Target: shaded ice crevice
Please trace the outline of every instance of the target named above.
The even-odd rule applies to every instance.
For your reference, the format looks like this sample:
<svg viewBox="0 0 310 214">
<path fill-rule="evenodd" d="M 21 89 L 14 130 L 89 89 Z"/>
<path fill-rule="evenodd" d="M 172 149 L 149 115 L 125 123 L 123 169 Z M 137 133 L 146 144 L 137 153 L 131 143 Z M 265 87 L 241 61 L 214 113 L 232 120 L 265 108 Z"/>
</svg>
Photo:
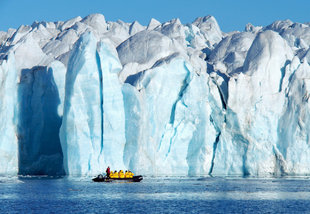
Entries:
<svg viewBox="0 0 310 214">
<path fill-rule="evenodd" d="M 172 107 L 170 119 L 170 124 L 173 124 L 175 119 L 175 111 L 177 103 L 182 100 L 183 95 L 186 90 L 188 86 L 189 85 L 191 72 L 190 71 L 187 67 L 186 64 L 186 62 L 184 62 L 184 67 L 187 72 L 187 74 L 183 81 L 181 88 L 179 92 L 177 100 L 175 102 Z M 183 101 L 182 103 L 183 105 L 187 107 L 187 106 Z"/>
<path fill-rule="evenodd" d="M 211 163 L 210 169 L 208 174 L 211 175 L 213 170 L 215 157 L 216 155 L 217 146 L 219 142 L 221 134 L 221 131 L 219 131 L 216 136 L 215 141 L 213 144 L 213 151 Z M 214 127 L 217 127 L 215 126 L 214 126 L 214 122 L 211 115 L 210 116 L 210 120 Z"/>
<path fill-rule="evenodd" d="M 99 158 L 103 153 L 103 134 L 104 130 L 103 121 L 103 116 L 104 112 L 103 105 L 103 90 L 102 73 L 101 66 L 100 57 L 98 53 L 98 51 L 96 51 L 96 58 L 97 66 L 99 73 L 100 90 L 100 104 L 101 120 L 101 133 L 100 148 L 100 156 L 98 156 L 98 161 L 100 161 Z"/>
</svg>

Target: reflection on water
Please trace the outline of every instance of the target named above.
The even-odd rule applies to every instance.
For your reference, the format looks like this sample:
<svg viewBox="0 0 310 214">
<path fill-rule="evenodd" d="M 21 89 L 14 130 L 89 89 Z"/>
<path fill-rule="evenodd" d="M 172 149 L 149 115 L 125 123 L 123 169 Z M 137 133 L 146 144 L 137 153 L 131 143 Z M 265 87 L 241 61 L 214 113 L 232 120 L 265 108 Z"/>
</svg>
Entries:
<svg viewBox="0 0 310 214">
<path fill-rule="evenodd" d="M 140 183 L 97 183 L 91 182 L 91 178 L 70 178 L 66 177 L 57 179 L 48 177 L 16 177 L 14 178 L 0 178 L 0 213 L 41 213 L 60 212 L 87 213 L 91 212 L 100 213 L 104 212 L 111 213 L 144 213 L 149 212 L 154 213 L 221 213 L 225 212 L 234 213 L 248 212 L 255 213 L 295 213 L 310 212 L 310 181 L 309 177 L 294 177 L 261 179 L 255 178 L 226 178 L 222 177 L 216 178 L 212 177 L 202 178 L 173 177 L 155 178 L 147 177 Z"/>
</svg>

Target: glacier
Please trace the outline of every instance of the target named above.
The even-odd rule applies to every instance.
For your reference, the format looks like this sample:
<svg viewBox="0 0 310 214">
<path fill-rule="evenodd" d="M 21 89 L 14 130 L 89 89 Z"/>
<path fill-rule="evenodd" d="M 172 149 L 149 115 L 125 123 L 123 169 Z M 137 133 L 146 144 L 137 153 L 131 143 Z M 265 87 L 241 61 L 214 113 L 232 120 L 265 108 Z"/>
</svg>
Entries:
<svg viewBox="0 0 310 214">
<path fill-rule="evenodd" d="M 53 175 L 92 176 L 103 172 L 108 165 L 114 170 L 129 169 L 136 173 L 146 175 L 181 175 L 198 176 L 205 175 L 224 176 L 228 175 L 259 176 L 306 175 L 310 172 L 310 23 L 295 23 L 289 20 L 277 21 L 267 26 L 246 25 L 244 31 L 222 32 L 214 16 L 199 17 L 191 23 L 183 24 L 178 18 L 162 23 L 152 18 L 146 27 L 136 21 L 132 23 L 107 21 L 102 14 L 92 14 L 83 18 L 79 16 L 66 21 L 48 22 L 35 22 L 29 26 L 22 25 L 17 29 L 10 29 L 6 32 L 0 32 L 0 175 Z"/>
</svg>

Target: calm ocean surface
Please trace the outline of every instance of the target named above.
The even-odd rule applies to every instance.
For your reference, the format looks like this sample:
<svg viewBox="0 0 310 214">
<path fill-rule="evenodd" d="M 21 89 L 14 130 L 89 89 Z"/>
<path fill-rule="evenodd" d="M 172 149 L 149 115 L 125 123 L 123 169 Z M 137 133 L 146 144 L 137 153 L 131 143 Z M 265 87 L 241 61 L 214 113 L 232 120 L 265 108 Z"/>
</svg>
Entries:
<svg viewBox="0 0 310 214">
<path fill-rule="evenodd" d="M 163 177 L 159 178 L 147 177 L 140 183 L 93 183 L 90 178 L 49 178 L 45 177 L 11 178 L 0 178 L 0 213 L 310 213 L 310 177 L 260 178 L 239 178 L 209 177 L 205 178 L 179 177 Z"/>
</svg>

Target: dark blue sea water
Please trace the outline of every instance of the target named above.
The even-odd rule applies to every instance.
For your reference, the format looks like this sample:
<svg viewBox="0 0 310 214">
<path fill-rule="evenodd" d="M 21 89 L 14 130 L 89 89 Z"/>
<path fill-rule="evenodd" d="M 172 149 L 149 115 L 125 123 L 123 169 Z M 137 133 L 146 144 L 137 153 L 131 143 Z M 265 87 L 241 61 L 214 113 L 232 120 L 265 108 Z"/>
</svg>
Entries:
<svg viewBox="0 0 310 214">
<path fill-rule="evenodd" d="M 88 178 L 64 178 L 30 177 L 22 178 L 0 178 L 0 213 L 310 213 L 310 177 L 294 177 L 261 179 L 257 178 L 227 178 L 221 177 L 193 178 L 179 177 L 159 178 L 147 177 L 140 183 L 94 183 Z"/>
</svg>

